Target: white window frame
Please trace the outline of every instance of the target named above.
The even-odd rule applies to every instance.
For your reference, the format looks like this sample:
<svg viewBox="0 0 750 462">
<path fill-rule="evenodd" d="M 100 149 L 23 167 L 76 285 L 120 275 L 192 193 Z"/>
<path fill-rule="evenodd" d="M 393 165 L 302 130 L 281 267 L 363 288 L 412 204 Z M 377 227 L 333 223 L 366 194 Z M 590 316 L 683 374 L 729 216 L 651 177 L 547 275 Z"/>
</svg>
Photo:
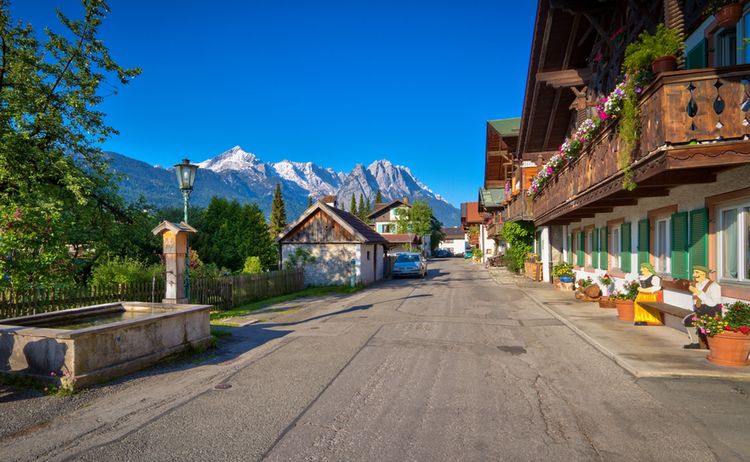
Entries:
<svg viewBox="0 0 750 462">
<path fill-rule="evenodd" d="M 611 228 L 611 233 L 610 254 L 613 255 L 613 267 L 619 269 L 621 268 L 622 257 L 621 253 L 622 251 L 621 247 L 622 239 L 621 233 L 622 231 L 621 225 L 616 225 Z"/>
<path fill-rule="evenodd" d="M 655 219 L 654 226 L 654 260 L 656 272 L 659 274 L 671 274 L 671 217 L 663 217 Z M 665 223 L 666 230 L 665 235 L 665 247 L 666 245 L 665 254 L 665 264 L 666 268 L 661 268 L 659 260 L 659 223 Z"/>
<path fill-rule="evenodd" d="M 734 283 L 746 284 L 750 284 L 750 278 L 746 278 L 747 253 L 750 249 L 747 248 L 749 244 L 746 240 L 745 230 L 750 220 L 750 211 L 742 210 L 750 207 L 750 199 L 743 199 L 745 200 L 724 205 L 717 209 L 717 237 L 716 241 L 717 245 L 717 274 L 719 281 L 726 281 Z M 737 245 L 738 277 L 736 278 L 728 277 L 723 274 L 723 248 L 724 242 L 723 235 L 724 231 L 723 212 L 733 209 L 738 209 L 737 224 L 737 237 L 738 241 Z"/>
</svg>

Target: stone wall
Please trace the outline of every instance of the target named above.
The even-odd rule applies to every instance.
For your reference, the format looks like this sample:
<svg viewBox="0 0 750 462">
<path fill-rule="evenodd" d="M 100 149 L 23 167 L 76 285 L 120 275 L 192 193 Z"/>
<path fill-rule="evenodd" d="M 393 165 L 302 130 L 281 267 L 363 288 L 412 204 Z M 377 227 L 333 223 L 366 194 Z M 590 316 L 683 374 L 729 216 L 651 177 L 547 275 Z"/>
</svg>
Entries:
<svg viewBox="0 0 750 462">
<path fill-rule="evenodd" d="M 299 247 L 309 251 L 316 260 L 314 264 L 307 264 L 304 271 L 305 285 L 309 286 L 336 285 L 345 285 L 350 283 L 351 266 L 350 261 L 354 258 L 357 262 L 358 281 L 361 270 L 360 265 L 360 244 L 282 244 L 282 259 L 284 263 Z"/>
</svg>

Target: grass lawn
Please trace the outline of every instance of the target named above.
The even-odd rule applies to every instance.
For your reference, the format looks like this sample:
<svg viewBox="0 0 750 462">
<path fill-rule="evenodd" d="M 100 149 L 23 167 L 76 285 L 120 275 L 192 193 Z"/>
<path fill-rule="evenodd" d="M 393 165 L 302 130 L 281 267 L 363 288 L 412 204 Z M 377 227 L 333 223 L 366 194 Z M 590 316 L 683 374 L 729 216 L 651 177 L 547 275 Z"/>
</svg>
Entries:
<svg viewBox="0 0 750 462">
<path fill-rule="evenodd" d="M 304 297 L 325 295 L 335 293 L 341 293 L 346 294 L 356 292 L 362 288 L 358 286 L 353 288 L 348 286 L 325 286 L 321 287 L 309 287 L 299 291 L 267 299 L 254 302 L 225 311 L 213 311 L 210 316 L 211 320 L 219 320 L 232 317 L 245 315 L 253 312 L 272 304 L 289 301 Z"/>
</svg>

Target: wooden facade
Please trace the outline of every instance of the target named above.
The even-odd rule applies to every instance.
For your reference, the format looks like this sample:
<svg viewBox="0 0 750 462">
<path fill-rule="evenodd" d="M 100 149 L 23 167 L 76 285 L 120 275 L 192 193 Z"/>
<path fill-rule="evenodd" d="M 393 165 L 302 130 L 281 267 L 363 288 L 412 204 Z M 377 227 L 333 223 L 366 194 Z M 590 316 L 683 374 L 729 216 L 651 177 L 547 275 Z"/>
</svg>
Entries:
<svg viewBox="0 0 750 462">
<path fill-rule="evenodd" d="M 321 210 L 316 210 L 310 217 L 301 223 L 285 236 L 280 242 L 283 244 L 293 244 L 344 243 L 349 243 L 355 241 L 353 234 L 342 227 L 342 225 Z"/>
</svg>

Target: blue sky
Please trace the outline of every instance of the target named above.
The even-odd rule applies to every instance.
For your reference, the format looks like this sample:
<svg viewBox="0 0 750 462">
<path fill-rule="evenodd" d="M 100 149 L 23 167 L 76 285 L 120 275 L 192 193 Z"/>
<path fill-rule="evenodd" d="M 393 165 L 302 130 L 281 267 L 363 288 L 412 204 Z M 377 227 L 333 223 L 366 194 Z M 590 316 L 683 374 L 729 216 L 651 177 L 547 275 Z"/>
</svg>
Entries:
<svg viewBox="0 0 750 462">
<path fill-rule="evenodd" d="M 120 65 L 142 67 L 143 74 L 102 105 L 110 124 L 121 132 L 102 147 L 154 164 L 171 165 L 186 157 L 199 162 L 237 145 L 267 161 L 310 161 L 342 171 L 383 158 L 409 166 L 418 178 L 454 204 L 475 199 L 483 177 L 485 120 L 517 116 L 521 112 L 536 2 L 531 0 L 511 2 L 491 1 L 381 1 L 377 2 L 225 1 L 110 0 L 111 13 L 103 26 L 101 36 Z M 40 31 L 43 25 L 55 25 L 54 7 L 73 14 L 80 8 L 75 0 L 14 0 L 11 7 L 15 18 L 30 22 Z"/>
</svg>

